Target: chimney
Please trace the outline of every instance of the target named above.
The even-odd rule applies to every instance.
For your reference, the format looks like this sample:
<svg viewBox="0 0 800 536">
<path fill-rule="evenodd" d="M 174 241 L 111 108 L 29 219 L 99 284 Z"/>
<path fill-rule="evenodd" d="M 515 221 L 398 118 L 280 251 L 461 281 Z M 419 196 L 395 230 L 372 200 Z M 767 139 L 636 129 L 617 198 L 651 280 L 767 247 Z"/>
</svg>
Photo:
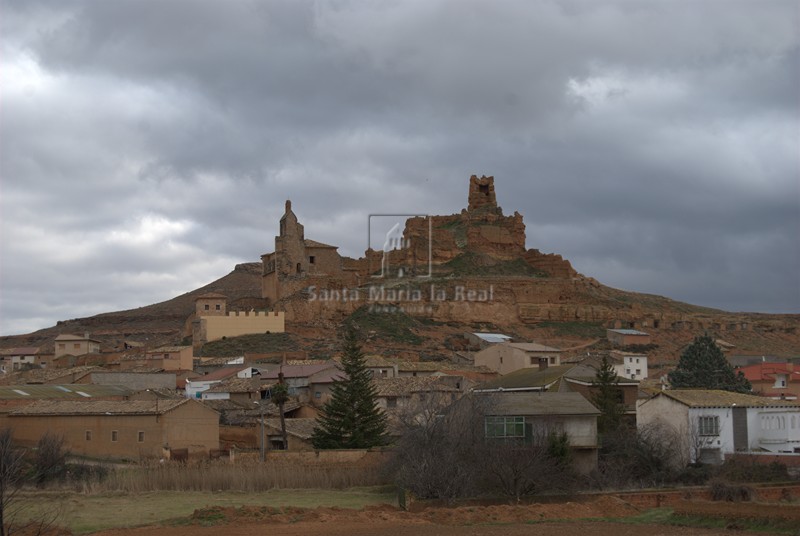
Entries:
<svg viewBox="0 0 800 536">
<path fill-rule="evenodd" d="M 540 357 L 539 360 L 539 370 L 546 370 L 548 367 L 549 361 L 547 357 Z"/>
</svg>

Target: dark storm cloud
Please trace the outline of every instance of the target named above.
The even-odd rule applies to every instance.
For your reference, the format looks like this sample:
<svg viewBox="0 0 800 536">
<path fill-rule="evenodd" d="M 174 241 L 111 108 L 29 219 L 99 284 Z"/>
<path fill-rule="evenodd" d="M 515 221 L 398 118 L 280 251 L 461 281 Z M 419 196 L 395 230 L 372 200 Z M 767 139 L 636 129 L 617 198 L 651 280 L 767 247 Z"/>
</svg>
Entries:
<svg viewBox="0 0 800 536">
<path fill-rule="evenodd" d="M 381 212 L 455 213 L 466 205 L 466 180 L 471 173 L 496 175 L 499 204 L 526 217 L 528 246 L 563 254 L 582 272 L 610 285 L 733 310 L 800 311 L 800 169 L 798 165 L 800 20 L 795 2 L 445 2 L 203 2 L 194 0 L 145 3 L 140 1 L 86 2 L 3 1 L 0 49 L 4 58 L 0 149 L 2 180 L 2 333 L 40 328 L 61 319 L 158 302 L 224 275 L 236 262 L 253 261 L 270 249 L 285 199 L 291 198 L 309 237 L 341 246 L 342 253 L 357 257 L 366 246 L 366 214 Z"/>
</svg>

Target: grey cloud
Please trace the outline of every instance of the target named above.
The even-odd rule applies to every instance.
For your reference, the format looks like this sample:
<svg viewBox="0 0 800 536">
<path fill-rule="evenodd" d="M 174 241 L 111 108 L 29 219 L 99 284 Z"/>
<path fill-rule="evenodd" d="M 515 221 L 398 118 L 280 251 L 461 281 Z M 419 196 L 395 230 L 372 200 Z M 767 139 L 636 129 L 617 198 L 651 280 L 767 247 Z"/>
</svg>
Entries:
<svg viewBox="0 0 800 536">
<path fill-rule="evenodd" d="M 581 271 L 613 286 L 657 293 L 709 306 L 770 311 L 797 311 L 800 304 L 800 248 L 795 237 L 800 220 L 798 68 L 800 16 L 793 2 L 505 2 L 463 1 L 382 3 L 344 2 L 50 2 L 5 0 L 0 27 L 8 88 L 2 97 L 0 168 L 2 175 L 2 325 L 40 327 L 42 318 L 75 317 L 60 306 L 83 295 L 80 314 L 131 307 L 133 295 L 159 301 L 220 276 L 235 262 L 252 261 L 270 249 L 285 199 L 291 198 L 309 237 L 341 246 L 342 253 L 359 256 L 366 246 L 366 215 L 381 212 L 455 213 L 466 205 L 466 179 L 471 173 L 496 175 L 499 201 L 507 213 L 524 213 L 530 247 L 564 254 Z M 184 227 L 145 239 L 144 218 Z M 81 243 L 84 255 L 62 260 L 51 253 L 64 243 Z M 24 302 L 44 289 L 51 315 Z M 198 267 L 189 278 L 178 277 L 184 264 Z M 73 281 L 76 272 L 96 283 L 92 286 Z M 753 286 L 754 274 L 770 273 Z M 114 295 L 122 283 L 127 296 Z"/>
</svg>

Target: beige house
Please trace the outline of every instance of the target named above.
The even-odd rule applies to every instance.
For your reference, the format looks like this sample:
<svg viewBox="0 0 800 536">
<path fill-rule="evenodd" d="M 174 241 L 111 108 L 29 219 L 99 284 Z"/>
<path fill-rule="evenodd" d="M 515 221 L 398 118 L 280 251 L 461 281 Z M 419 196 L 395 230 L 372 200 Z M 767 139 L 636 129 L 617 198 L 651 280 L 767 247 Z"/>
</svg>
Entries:
<svg viewBox="0 0 800 536">
<path fill-rule="evenodd" d="M 187 449 L 190 456 L 207 456 L 210 450 L 219 448 L 219 416 L 217 412 L 194 400 L 176 400 L 134 401 L 95 401 L 53 400 L 34 402 L 11 413 L 8 419 L 15 440 L 22 446 L 33 446 L 46 431 L 64 436 L 67 449 L 74 455 L 97 458 L 120 459 L 162 458 L 171 450 Z"/>
<path fill-rule="evenodd" d="M 63 334 L 56 337 L 55 342 L 55 349 L 54 358 L 56 359 L 62 356 L 67 355 L 79 356 L 87 354 L 100 352 L 100 341 L 89 338 L 89 334 L 87 332 L 84 336 L 80 336 L 67 334 Z"/>
<path fill-rule="evenodd" d="M 146 361 L 148 367 L 162 369 L 166 371 L 189 370 L 193 370 L 193 361 L 194 359 L 192 346 L 164 346 L 146 352 Z"/>
<path fill-rule="evenodd" d="M 542 365 L 547 366 L 559 366 L 561 350 L 536 343 L 508 343 L 494 344 L 474 354 L 474 365 L 479 366 L 484 366 L 503 375 L 525 368 L 538 368 Z"/>
</svg>

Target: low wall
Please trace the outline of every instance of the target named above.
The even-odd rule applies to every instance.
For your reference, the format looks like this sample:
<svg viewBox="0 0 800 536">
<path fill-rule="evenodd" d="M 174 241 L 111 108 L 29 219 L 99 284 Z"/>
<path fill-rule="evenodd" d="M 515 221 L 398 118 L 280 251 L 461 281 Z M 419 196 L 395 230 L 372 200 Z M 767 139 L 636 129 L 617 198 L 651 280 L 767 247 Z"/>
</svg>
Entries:
<svg viewBox="0 0 800 536">
<path fill-rule="evenodd" d="M 638 491 L 614 493 L 612 495 L 636 507 L 645 509 L 666 506 L 674 506 L 686 500 L 703 501 L 712 501 L 710 490 L 708 486 L 673 490 L 645 491 Z M 767 502 L 775 502 L 800 499 L 800 484 L 791 483 L 784 485 L 750 485 L 754 490 L 758 501 Z"/>
<path fill-rule="evenodd" d="M 388 450 L 314 450 L 293 452 L 289 451 L 269 451 L 267 455 L 267 463 L 308 466 L 309 465 L 342 465 L 375 466 L 383 465 L 391 458 L 392 452 Z"/>
</svg>

